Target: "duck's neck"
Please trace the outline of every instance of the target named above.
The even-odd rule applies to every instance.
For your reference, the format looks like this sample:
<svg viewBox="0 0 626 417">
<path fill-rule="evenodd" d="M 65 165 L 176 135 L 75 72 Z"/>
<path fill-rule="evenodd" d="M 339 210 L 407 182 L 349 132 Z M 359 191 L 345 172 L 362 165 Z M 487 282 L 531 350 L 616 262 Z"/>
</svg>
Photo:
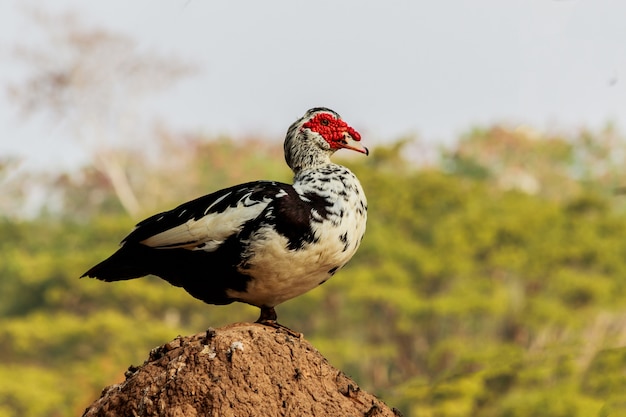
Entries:
<svg viewBox="0 0 626 417">
<path fill-rule="evenodd" d="M 287 158 L 288 164 L 296 176 L 302 171 L 324 167 L 332 164 L 330 157 L 330 153 L 317 148 L 318 149 L 306 149 L 306 147 L 301 147 L 294 150 Z"/>
</svg>

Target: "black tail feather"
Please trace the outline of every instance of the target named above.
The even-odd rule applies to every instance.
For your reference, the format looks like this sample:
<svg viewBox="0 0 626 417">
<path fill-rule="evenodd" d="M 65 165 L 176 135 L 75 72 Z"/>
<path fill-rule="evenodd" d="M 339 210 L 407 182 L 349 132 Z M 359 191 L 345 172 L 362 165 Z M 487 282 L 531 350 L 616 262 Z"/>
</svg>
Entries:
<svg viewBox="0 0 626 417">
<path fill-rule="evenodd" d="M 194 251 L 180 248 L 168 249 L 155 249 L 139 243 L 125 242 L 123 246 L 111 256 L 87 271 L 82 277 L 90 277 L 107 282 L 127 280 L 142 277 L 148 275 L 156 275 L 174 286 L 182 287 L 193 296 L 209 304 L 226 304 L 236 301 L 227 295 L 227 290 L 245 291 L 250 276 L 241 273 L 236 269 L 237 262 L 222 254 L 202 251 Z"/>
<path fill-rule="evenodd" d="M 142 277 L 150 273 L 144 261 L 146 257 L 143 252 L 141 245 L 124 245 L 110 257 L 96 265 L 83 274 L 80 278 L 87 277 L 91 277 L 108 282 L 126 280 Z M 143 249 L 149 251 L 148 247 Z"/>
</svg>

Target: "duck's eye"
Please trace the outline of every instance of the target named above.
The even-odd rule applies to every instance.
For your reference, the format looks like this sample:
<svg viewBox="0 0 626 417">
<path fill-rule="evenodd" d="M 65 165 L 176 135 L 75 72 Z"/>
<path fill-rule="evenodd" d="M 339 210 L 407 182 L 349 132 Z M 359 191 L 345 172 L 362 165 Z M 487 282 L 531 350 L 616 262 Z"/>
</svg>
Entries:
<svg viewBox="0 0 626 417">
<path fill-rule="evenodd" d="M 329 120 L 327 119 L 321 119 L 320 122 L 320 124 L 324 126 L 328 126 L 329 124 Z"/>
</svg>

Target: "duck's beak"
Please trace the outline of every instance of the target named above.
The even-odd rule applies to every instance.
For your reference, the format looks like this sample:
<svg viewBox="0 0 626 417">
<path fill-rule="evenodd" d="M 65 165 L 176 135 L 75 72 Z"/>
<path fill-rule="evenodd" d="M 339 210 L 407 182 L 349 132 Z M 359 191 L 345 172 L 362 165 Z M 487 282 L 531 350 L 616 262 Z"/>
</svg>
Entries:
<svg viewBox="0 0 626 417">
<path fill-rule="evenodd" d="M 369 150 L 364 146 L 360 142 L 360 136 L 355 130 L 354 133 L 346 131 L 343 135 L 342 139 L 338 143 L 341 148 L 349 149 L 355 151 L 369 155 Z"/>
</svg>

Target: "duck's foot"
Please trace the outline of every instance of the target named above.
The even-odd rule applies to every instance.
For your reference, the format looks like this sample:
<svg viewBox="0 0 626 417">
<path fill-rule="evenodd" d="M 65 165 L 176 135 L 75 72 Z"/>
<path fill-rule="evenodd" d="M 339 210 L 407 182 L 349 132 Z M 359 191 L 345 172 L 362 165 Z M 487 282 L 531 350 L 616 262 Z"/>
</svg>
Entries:
<svg viewBox="0 0 626 417">
<path fill-rule="evenodd" d="M 296 332 L 283 325 L 279 324 L 277 321 L 277 315 L 273 307 L 261 307 L 261 312 L 259 317 L 256 323 L 262 324 L 266 326 L 274 328 L 278 330 L 282 330 L 290 335 L 299 339 L 303 337 L 302 333 Z"/>
</svg>

